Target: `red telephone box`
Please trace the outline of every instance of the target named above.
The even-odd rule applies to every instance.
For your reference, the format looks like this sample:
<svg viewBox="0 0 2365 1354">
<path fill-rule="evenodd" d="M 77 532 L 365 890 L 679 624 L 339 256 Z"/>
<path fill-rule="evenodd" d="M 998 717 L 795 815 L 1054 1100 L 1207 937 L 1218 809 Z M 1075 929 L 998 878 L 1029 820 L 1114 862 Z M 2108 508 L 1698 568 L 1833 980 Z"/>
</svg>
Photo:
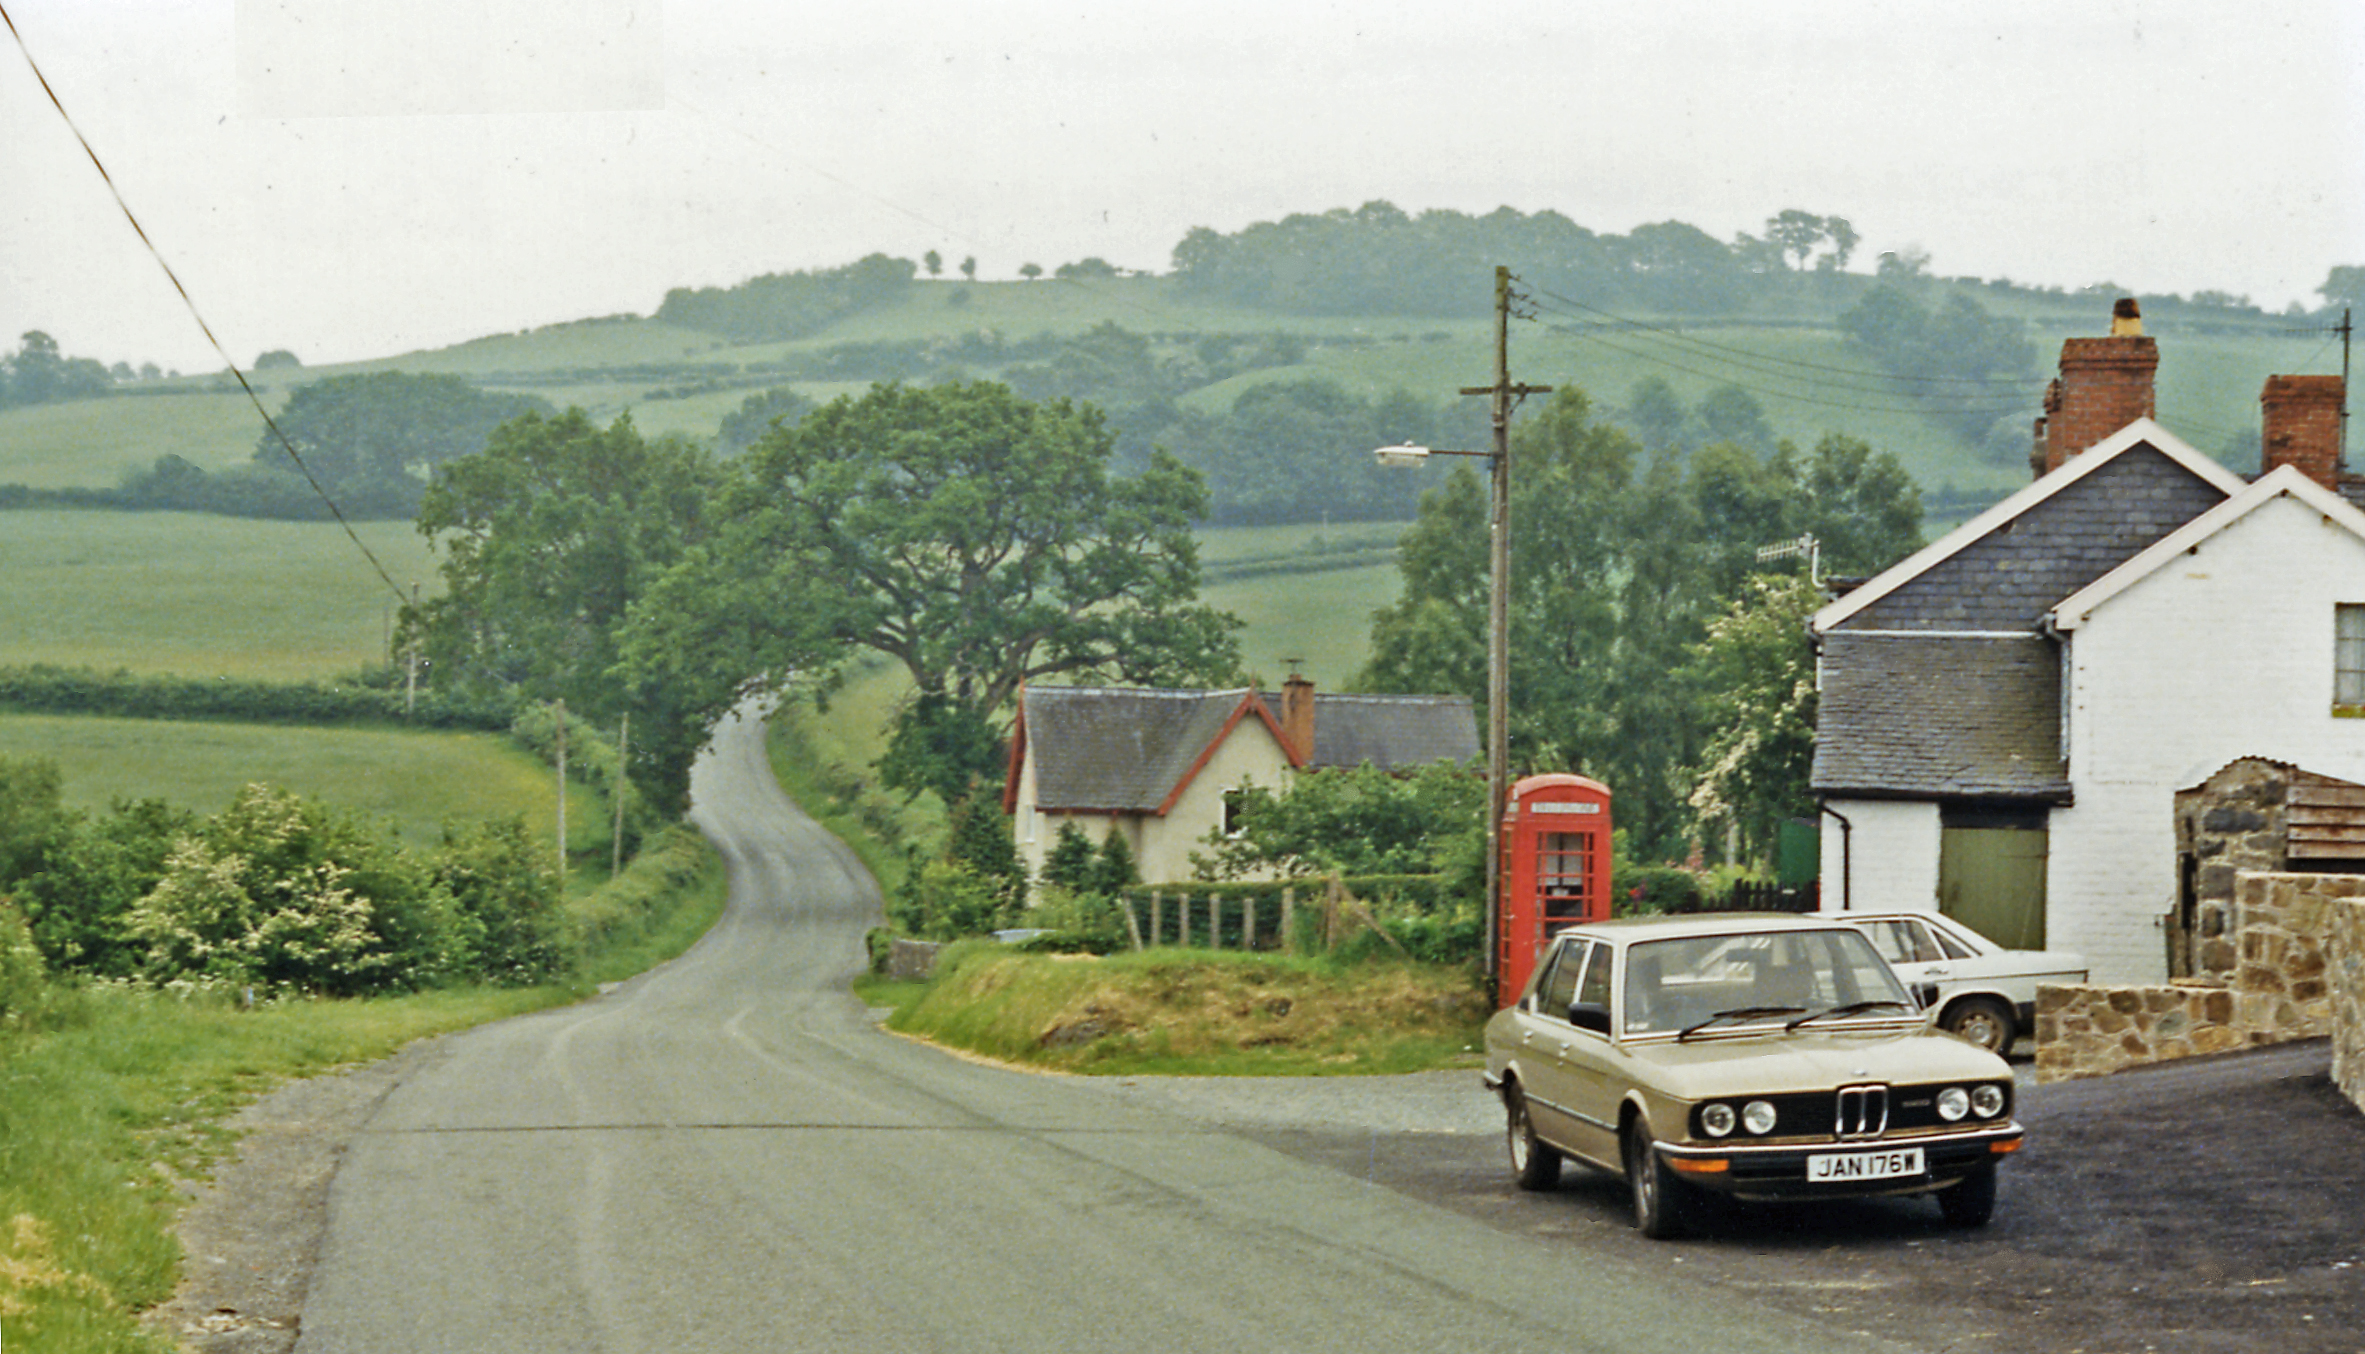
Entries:
<svg viewBox="0 0 2365 1354">
<path fill-rule="evenodd" d="M 1506 1007 L 1519 996 L 1547 939 L 1561 929 L 1581 922 L 1607 919 L 1611 914 L 1611 791 L 1599 782 L 1569 773 L 1524 777 L 1510 788 L 1501 828 L 1501 898 L 1497 940 L 1498 1001 Z"/>
</svg>

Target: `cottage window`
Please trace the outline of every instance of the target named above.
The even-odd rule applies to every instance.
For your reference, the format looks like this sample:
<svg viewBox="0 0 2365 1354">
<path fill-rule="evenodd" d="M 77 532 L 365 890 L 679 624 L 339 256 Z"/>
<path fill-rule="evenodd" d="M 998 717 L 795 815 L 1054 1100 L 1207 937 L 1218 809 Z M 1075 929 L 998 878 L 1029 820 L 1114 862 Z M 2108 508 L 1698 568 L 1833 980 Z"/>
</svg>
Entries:
<svg viewBox="0 0 2365 1354">
<path fill-rule="evenodd" d="M 1243 827 L 1242 816 L 1245 794 L 1243 789 L 1236 788 L 1222 792 L 1221 831 L 1225 838 L 1237 838 L 1242 835 Z"/>
<path fill-rule="evenodd" d="M 2335 610 L 2336 629 L 2334 705 L 2344 711 L 2365 713 L 2365 604 L 2337 604 Z"/>
</svg>

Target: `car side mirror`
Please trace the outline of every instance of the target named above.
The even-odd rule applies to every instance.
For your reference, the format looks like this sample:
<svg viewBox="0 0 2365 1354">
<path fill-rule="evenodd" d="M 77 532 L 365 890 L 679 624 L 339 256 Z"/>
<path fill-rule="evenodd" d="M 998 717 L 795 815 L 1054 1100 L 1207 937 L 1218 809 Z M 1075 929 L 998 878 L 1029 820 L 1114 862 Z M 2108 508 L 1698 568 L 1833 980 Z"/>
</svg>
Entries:
<svg viewBox="0 0 2365 1354">
<path fill-rule="evenodd" d="M 1593 1002 L 1575 1002 L 1569 1008 L 1569 1022 L 1577 1027 L 1608 1035 L 1611 1029 L 1610 1009 L 1606 1004 Z"/>
</svg>

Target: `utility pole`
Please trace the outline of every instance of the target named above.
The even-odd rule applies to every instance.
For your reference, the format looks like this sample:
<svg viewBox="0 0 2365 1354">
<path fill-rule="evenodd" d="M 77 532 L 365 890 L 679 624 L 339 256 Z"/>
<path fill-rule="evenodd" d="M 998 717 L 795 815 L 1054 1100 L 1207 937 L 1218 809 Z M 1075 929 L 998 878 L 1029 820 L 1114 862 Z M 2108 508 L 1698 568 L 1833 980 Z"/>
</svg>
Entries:
<svg viewBox="0 0 2365 1354">
<path fill-rule="evenodd" d="M 612 855 L 611 878 L 620 873 L 622 864 L 622 840 L 625 801 L 628 784 L 626 771 L 629 742 L 629 711 L 621 717 L 615 776 L 610 790 L 615 800 L 612 834 Z"/>
<path fill-rule="evenodd" d="M 419 582 L 412 583 L 410 612 L 414 620 L 406 649 L 406 678 L 405 715 L 406 721 L 411 718 L 414 710 L 417 673 L 419 664 L 415 619 L 417 615 Z"/>
<path fill-rule="evenodd" d="M 555 702 L 557 795 L 557 858 L 560 883 L 563 890 L 567 872 L 567 770 L 566 709 L 562 699 Z"/>
<path fill-rule="evenodd" d="M 1502 821 L 1508 793 L 1508 599 L 1510 562 L 1508 513 L 1510 470 L 1508 431 L 1511 413 L 1520 397 L 1549 391 L 1551 387 L 1513 384 L 1508 371 L 1508 327 L 1513 293 L 1509 268 L 1496 267 L 1494 375 L 1492 385 L 1461 388 L 1461 395 L 1491 395 L 1490 560 L 1488 666 L 1488 795 L 1486 816 L 1486 973 L 1491 994 L 1500 976 L 1504 939 L 1499 933 L 1502 913 Z"/>
<path fill-rule="evenodd" d="M 2349 417 L 2349 393 L 2351 341 L 2353 332 L 2350 307 L 2344 307 L 2342 320 L 2336 331 L 2340 334 L 2343 344 L 2342 394 L 2339 453 L 2336 462 L 2336 470 L 2345 469 L 2347 464 L 2347 456 Z"/>
</svg>

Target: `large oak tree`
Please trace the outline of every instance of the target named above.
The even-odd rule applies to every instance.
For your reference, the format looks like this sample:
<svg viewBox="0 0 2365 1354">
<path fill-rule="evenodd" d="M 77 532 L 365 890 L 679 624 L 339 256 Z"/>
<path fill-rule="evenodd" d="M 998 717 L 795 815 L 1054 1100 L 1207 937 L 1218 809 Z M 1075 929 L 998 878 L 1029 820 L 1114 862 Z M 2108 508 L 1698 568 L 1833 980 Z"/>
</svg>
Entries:
<svg viewBox="0 0 2365 1354">
<path fill-rule="evenodd" d="M 881 775 L 896 788 L 957 794 L 971 776 L 998 771 L 999 722 L 1023 681 L 1101 677 L 1143 683 L 1227 680 L 1237 669 L 1236 619 L 1198 603 L 1199 567 L 1191 526 L 1208 504 L 1201 476 L 1160 451 L 1132 478 L 1110 474 L 1113 436 L 1097 409 L 1063 400 L 1029 403 L 997 383 L 977 382 L 923 388 L 884 384 L 773 429 L 732 466 L 712 537 L 635 605 L 628 654 L 641 681 L 667 683 L 717 714 L 739 696 L 831 675 L 861 650 L 886 656 L 908 672 L 916 696 L 898 715 Z"/>
</svg>

